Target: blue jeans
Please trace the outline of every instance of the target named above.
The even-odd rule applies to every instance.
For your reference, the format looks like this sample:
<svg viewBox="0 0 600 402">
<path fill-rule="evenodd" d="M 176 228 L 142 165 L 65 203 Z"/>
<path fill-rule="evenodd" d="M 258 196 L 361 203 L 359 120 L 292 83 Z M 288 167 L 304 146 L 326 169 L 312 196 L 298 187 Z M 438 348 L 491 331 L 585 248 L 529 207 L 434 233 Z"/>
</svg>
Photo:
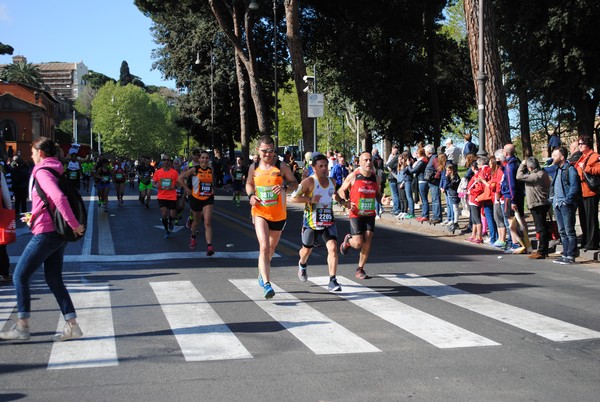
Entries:
<svg viewBox="0 0 600 402">
<path fill-rule="evenodd" d="M 437 220 L 441 221 L 442 219 L 441 193 L 439 185 L 428 183 L 428 186 L 430 190 L 431 194 L 432 202 L 431 200 L 432 208 L 432 216 L 433 220 Z"/>
<path fill-rule="evenodd" d="M 419 194 L 421 199 L 422 207 L 422 212 L 421 216 L 424 217 L 429 218 L 429 204 L 428 197 L 429 183 L 427 182 L 422 182 L 418 181 Z"/>
<path fill-rule="evenodd" d="M 404 183 L 404 189 L 406 196 L 408 204 L 408 214 L 413 215 L 414 215 L 414 205 L 415 205 L 412 193 L 412 183 L 413 182 L 409 181 Z"/>
<path fill-rule="evenodd" d="M 494 218 L 494 212 L 493 210 L 494 206 L 493 202 L 484 202 L 483 206 L 489 234 L 490 238 L 490 244 L 494 244 L 498 239 L 498 235 L 496 225 Z"/>
<path fill-rule="evenodd" d="M 577 240 L 575 228 L 576 205 L 565 204 L 565 205 L 554 207 L 555 219 L 556 220 L 563 248 L 562 255 L 566 257 L 576 257 Z"/>
<path fill-rule="evenodd" d="M 64 252 L 67 242 L 59 238 L 56 232 L 48 232 L 33 236 L 24 250 L 14 271 L 13 280 L 16 289 L 18 313 L 18 318 L 29 318 L 31 310 L 31 297 L 29 283 L 31 277 L 43 263 L 46 282 L 54 295 L 64 316 L 65 320 L 76 318 L 75 310 L 69 294 L 63 281 L 62 274 Z"/>
<path fill-rule="evenodd" d="M 393 201 L 391 213 L 396 216 L 400 211 L 399 206 L 398 184 L 397 181 L 391 181 L 389 182 L 390 188 L 390 190 L 392 198 L 392 203 Z"/>
</svg>

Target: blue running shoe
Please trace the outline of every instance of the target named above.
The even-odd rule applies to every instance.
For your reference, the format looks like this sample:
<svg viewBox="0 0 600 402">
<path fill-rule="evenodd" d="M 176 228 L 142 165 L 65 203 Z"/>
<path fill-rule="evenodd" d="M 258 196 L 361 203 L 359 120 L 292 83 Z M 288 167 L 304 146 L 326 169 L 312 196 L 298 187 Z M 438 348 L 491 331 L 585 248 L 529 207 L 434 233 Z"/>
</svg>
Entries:
<svg viewBox="0 0 600 402">
<path fill-rule="evenodd" d="M 264 295 L 265 299 L 270 299 L 274 297 L 275 293 L 270 283 L 268 282 L 266 283 L 265 283 L 263 288 L 264 290 Z"/>
<path fill-rule="evenodd" d="M 168 231 L 166 231 L 163 237 L 165 239 L 169 239 L 171 237 L 171 233 Z"/>
</svg>

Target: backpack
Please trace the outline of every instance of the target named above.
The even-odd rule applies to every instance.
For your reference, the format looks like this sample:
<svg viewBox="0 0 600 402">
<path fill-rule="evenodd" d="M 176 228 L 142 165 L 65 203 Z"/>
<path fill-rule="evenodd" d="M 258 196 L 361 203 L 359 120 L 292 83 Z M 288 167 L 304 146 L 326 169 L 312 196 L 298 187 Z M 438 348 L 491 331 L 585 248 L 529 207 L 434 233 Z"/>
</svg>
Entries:
<svg viewBox="0 0 600 402">
<path fill-rule="evenodd" d="M 49 171 L 58 179 L 58 185 L 60 189 L 67 198 L 72 211 L 79 223 L 84 224 L 87 222 L 87 211 L 83 200 L 79 192 L 69 179 L 66 173 L 60 174 L 53 169 L 45 167 L 46 168 L 40 168 Z M 61 239 L 71 242 L 77 241 L 83 237 L 76 234 L 56 207 L 54 211 L 50 211 L 49 204 L 46 194 L 36 180 L 35 182 L 36 191 L 44 203 L 44 207 L 50 214 L 54 223 L 56 232 Z"/>
</svg>

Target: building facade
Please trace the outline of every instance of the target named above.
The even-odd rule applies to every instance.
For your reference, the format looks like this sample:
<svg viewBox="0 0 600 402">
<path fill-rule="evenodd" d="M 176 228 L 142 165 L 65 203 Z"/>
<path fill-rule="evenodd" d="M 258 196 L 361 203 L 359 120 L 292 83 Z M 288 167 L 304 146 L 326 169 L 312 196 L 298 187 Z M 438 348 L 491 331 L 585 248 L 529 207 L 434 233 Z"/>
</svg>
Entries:
<svg viewBox="0 0 600 402">
<path fill-rule="evenodd" d="M 49 92 L 17 82 L 0 82 L 0 155 L 3 159 L 7 156 L 20 155 L 26 160 L 30 160 L 30 148 L 33 141 L 41 137 L 55 138 L 55 119 L 58 102 Z"/>
</svg>

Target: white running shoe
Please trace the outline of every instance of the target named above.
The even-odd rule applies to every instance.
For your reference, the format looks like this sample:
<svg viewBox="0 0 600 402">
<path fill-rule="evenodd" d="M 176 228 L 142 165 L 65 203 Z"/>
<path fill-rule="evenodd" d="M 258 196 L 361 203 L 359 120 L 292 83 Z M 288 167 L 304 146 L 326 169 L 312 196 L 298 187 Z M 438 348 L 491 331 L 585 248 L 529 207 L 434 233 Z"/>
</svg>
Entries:
<svg viewBox="0 0 600 402">
<path fill-rule="evenodd" d="M 57 342 L 64 341 L 72 339 L 76 339 L 82 337 L 83 333 L 78 324 L 72 324 L 67 322 L 62 333 L 58 334 L 53 337 L 53 341 Z"/>
</svg>

